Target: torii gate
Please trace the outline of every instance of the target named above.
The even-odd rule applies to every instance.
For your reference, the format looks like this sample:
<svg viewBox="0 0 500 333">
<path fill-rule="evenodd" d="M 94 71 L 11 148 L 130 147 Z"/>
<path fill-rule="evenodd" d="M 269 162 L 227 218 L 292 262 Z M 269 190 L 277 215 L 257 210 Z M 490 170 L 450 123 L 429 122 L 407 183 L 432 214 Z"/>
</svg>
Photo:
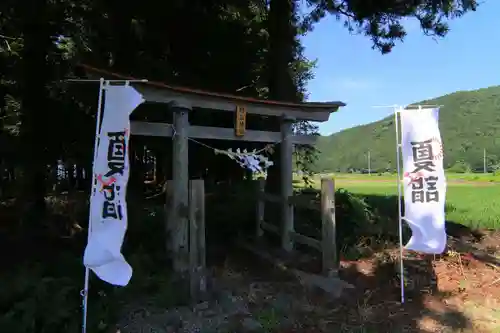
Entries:
<svg viewBox="0 0 500 333">
<path fill-rule="evenodd" d="M 169 229 L 175 231 L 171 236 L 174 266 L 174 270 L 181 272 L 189 269 L 188 227 L 189 223 L 187 213 L 189 198 L 188 138 L 259 142 L 264 143 L 279 143 L 281 147 L 281 196 L 283 196 L 281 229 L 282 247 L 289 251 L 293 246 L 289 234 L 294 231 L 293 214 L 293 207 L 284 200 L 293 194 L 293 186 L 292 157 L 294 144 L 313 144 L 317 136 L 293 135 L 292 126 L 295 120 L 326 122 L 331 114 L 346 105 L 342 102 L 315 102 L 293 103 L 256 99 L 172 86 L 158 82 L 140 82 L 135 78 L 102 70 L 85 65 L 80 65 L 89 76 L 134 81 L 131 85 L 141 93 L 146 102 L 166 104 L 173 115 L 173 124 L 138 121 L 131 121 L 131 134 L 145 136 L 172 137 L 173 150 L 172 163 L 173 176 L 171 192 L 172 193 L 170 213 L 168 217 Z M 194 108 L 211 109 L 235 113 L 235 128 L 200 126 L 189 125 L 189 114 Z M 252 130 L 246 130 L 246 114 L 280 118 L 281 132 Z"/>
</svg>

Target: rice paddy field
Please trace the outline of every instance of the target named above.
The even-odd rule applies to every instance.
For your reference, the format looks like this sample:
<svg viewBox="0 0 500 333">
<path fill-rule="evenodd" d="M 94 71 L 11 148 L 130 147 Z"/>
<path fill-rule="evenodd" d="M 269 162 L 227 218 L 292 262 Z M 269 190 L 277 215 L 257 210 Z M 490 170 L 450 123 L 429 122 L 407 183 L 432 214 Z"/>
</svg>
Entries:
<svg viewBox="0 0 500 333">
<path fill-rule="evenodd" d="M 487 229 L 500 229 L 500 175 L 486 174 L 453 174 L 451 173 L 446 175 L 448 184 L 447 189 L 446 208 L 447 220 L 462 224 L 472 228 Z M 388 196 L 397 196 L 397 176 L 388 174 L 374 174 L 370 175 L 364 174 L 319 174 L 314 177 L 314 184 L 319 185 L 321 177 L 333 177 L 335 180 L 336 188 L 344 188 L 353 193 L 363 196 L 373 195 Z"/>
</svg>

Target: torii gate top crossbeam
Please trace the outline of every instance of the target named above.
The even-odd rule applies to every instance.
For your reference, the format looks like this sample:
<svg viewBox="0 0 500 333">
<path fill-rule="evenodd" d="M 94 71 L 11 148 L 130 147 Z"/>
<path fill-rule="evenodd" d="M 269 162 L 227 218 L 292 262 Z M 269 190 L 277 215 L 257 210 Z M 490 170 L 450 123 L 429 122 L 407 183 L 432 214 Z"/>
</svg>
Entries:
<svg viewBox="0 0 500 333">
<path fill-rule="evenodd" d="M 245 97 L 211 92 L 188 88 L 168 85 L 164 83 L 151 81 L 141 82 L 136 78 L 99 69 L 86 65 L 80 65 L 90 77 L 106 77 L 110 79 L 133 80 L 132 84 L 143 96 L 147 102 L 158 103 L 173 104 L 190 109 L 195 108 L 211 109 L 224 111 L 235 112 L 238 107 L 245 107 L 247 114 L 256 114 L 266 116 L 285 117 L 294 119 L 321 122 L 327 121 L 331 113 L 335 112 L 346 104 L 338 101 L 334 102 L 311 102 L 295 103 L 258 99 Z"/>
</svg>

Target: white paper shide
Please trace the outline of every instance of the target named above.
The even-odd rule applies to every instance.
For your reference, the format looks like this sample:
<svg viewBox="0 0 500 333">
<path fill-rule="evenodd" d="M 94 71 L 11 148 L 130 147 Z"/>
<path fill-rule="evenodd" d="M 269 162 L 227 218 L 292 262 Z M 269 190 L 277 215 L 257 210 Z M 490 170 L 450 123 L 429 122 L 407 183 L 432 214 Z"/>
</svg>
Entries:
<svg viewBox="0 0 500 333">
<path fill-rule="evenodd" d="M 446 182 L 443 164 L 443 147 L 439 127 L 439 108 L 431 108 L 433 109 L 405 110 L 400 111 L 402 138 L 401 144 L 403 164 L 404 198 L 405 206 L 404 219 L 409 225 L 412 231 L 412 236 L 406 245 L 405 249 L 432 254 L 440 254 L 445 250 L 447 238 L 445 227 L 445 210 Z"/>
<path fill-rule="evenodd" d="M 123 286 L 127 285 L 132 275 L 132 269 L 121 253 L 121 249 L 127 228 L 127 213 L 126 192 L 129 175 L 129 164 L 128 147 L 130 131 L 130 123 L 129 116 L 143 101 L 142 97 L 132 86 L 126 85 L 113 86 L 107 85 L 104 90 L 105 101 L 99 138 L 99 142 L 93 168 L 94 180 L 90 203 L 90 214 L 89 239 L 84 255 L 84 265 L 89 268 L 101 279 L 111 284 Z"/>
</svg>

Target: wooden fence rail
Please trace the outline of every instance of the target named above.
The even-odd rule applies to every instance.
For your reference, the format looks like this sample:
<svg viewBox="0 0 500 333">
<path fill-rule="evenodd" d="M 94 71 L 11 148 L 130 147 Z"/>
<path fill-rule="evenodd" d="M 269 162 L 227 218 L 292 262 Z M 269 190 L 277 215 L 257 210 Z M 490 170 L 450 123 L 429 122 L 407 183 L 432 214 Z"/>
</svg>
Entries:
<svg viewBox="0 0 500 333">
<path fill-rule="evenodd" d="M 256 233 L 257 238 L 262 237 L 264 230 L 282 236 L 282 239 L 290 239 L 292 243 L 300 243 L 314 248 L 322 252 L 322 262 L 323 274 L 331 278 L 338 274 L 338 266 L 335 230 L 335 218 L 334 183 L 332 179 L 325 178 L 321 180 L 321 206 L 311 201 L 305 201 L 298 196 L 283 197 L 264 193 L 265 184 L 263 179 L 258 180 L 257 228 Z M 189 180 L 188 197 L 188 207 L 175 206 L 172 197 L 174 189 L 171 182 L 166 182 L 167 201 L 166 206 L 167 230 L 170 237 L 167 248 L 171 253 L 175 262 L 181 262 L 189 276 L 190 291 L 192 300 L 199 300 L 206 293 L 206 265 L 205 232 L 205 185 L 203 180 Z M 322 218 L 322 236 L 320 240 L 294 232 L 293 219 L 293 209 L 289 209 L 292 213 L 285 215 L 289 220 L 282 224 L 281 228 L 264 220 L 264 214 L 265 202 L 279 203 L 284 207 L 298 207 L 319 210 Z M 188 248 L 187 253 L 171 245 L 179 243 L 180 237 L 188 237 Z M 283 237 L 285 231 L 287 235 Z"/>
<path fill-rule="evenodd" d="M 305 201 L 299 196 L 294 195 L 290 196 L 283 196 L 265 193 L 265 180 L 261 179 L 257 180 L 257 190 L 256 235 L 257 239 L 263 236 L 263 232 L 267 231 L 283 237 L 283 233 L 287 233 L 292 242 L 296 242 L 316 249 L 322 253 L 322 262 L 323 274 L 327 276 L 337 276 L 339 265 L 336 242 L 335 211 L 335 191 L 334 180 L 330 178 L 323 178 L 321 181 L 321 203 L 318 208 L 317 203 L 310 201 Z M 282 221 L 282 225 L 287 227 L 279 227 L 273 224 L 264 221 L 264 208 L 266 202 L 279 203 L 279 204 L 301 208 L 319 210 L 321 214 L 322 224 L 322 236 L 320 240 L 300 234 L 294 231 L 293 224 L 293 214 L 287 217 L 292 221 Z"/>
</svg>

